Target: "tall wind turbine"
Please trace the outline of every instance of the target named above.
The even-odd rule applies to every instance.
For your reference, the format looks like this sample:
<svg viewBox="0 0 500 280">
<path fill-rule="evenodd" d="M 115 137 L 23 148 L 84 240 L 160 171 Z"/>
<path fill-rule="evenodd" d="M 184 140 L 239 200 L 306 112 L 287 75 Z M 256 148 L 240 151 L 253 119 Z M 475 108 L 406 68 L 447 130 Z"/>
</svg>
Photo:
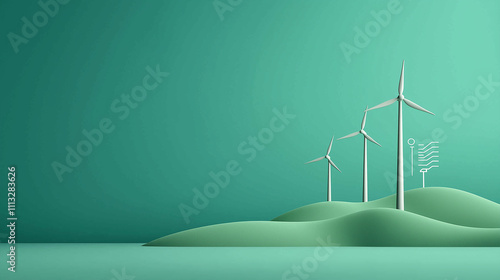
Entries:
<svg viewBox="0 0 500 280">
<path fill-rule="evenodd" d="M 364 129 L 366 121 L 366 117 L 367 113 L 366 109 L 368 109 L 368 107 L 366 107 L 362 121 L 361 126 L 361 130 L 350 134 L 346 136 L 342 137 L 337 140 L 339 140 L 352 137 L 361 134 L 364 136 L 364 151 L 363 172 L 363 193 L 362 197 L 364 203 L 368 201 L 368 181 L 367 176 L 368 178 L 367 171 L 367 140 L 368 140 L 380 146 L 382 146 L 378 143 L 365 132 Z"/>
<path fill-rule="evenodd" d="M 397 163 L 397 200 L 396 205 L 397 209 L 404 210 L 404 180 L 403 157 L 403 117 L 402 110 L 403 102 L 412 108 L 434 115 L 435 114 L 427 110 L 413 102 L 405 98 L 403 94 L 404 84 L 404 59 L 403 61 L 401 73 L 398 90 L 399 94 L 397 97 L 382 103 L 367 110 L 367 111 L 384 107 L 389 105 L 397 101 L 399 102 L 398 117 L 398 140 Z"/>
<path fill-rule="evenodd" d="M 332 166 L 338 170 L 340 172 L 341 172 L 339 168 L 334 164 L 329 155 L 331 150 L 332 145 L 334 138 L 333 136 L 332 138 L 328 148 L 326 155 L 321 157 L 305 163 L 306 164 L 307 164 L 318 161 L 323 159 L 327 159 L 328 161 L 328 173 L 327 192 L 327 201 L 331 201 L 331 166 Z"/>
</svg>

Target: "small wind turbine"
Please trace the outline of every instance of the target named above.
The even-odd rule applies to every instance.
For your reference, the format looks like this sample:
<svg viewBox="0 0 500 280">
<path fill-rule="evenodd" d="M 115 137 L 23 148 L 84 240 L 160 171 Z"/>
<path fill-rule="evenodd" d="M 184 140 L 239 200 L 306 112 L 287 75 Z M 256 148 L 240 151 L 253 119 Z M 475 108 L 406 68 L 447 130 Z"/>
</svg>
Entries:
<svg viewBox="0 0 500 280">
<path fill-rule="evenodd" d="M 305 163 L 306 164 L 307 164 L 318 161 L 323 159 L 327 159 L 328 161 L 328 173 L 327 192 L 327 201 L 331 201 L 331 166 L 332 166 L 338 170 L 340 172 L 341 172 L 339 168 L 334 164 L 329 155 L 332 145 L 334 138 L 333 136 L 332 138 L 328 148 L 326 155 L 321 157 Z"/>
<path fill-rule="evenodd" d="M 363 193 L 362 197 L 364 203 L 368 201 L 368 194 L 367 163 L 367 139 L 372 142 L 380 146 L 382 146 L 378 143 L 367 134 L 364 130 L 365 125 L 366 121 L 366 116 L 368 107 L 366 107 L 363 119 L 362 118 L 361 130 L 350 134 L 346 136 L 342 137 L 337 140 L 339 140 L 352 137 L 361 134 L 364 136 L 364 152 L 363 173 Z"/>
<path fill-rule="evenodd" d="M 403 125 L 402 102 L 415 109 L 434 115 L 435 114 L 427 110 L 413 102 L 405 98 L 403 94 L 404 84 L 404 59 L 403 61 L 401 73 L 398 90 L 399 94 L 397 97 L 382 103 L 367 110 L 367 111 L 384 107 L 392 104 L 397 101 L 399 102 L 398 117 L 398 140 L 397 163 L 397 200 L 396 205 L 397 209 L 404 210 L 404 181 L 403 158 Z"/>
</svg>

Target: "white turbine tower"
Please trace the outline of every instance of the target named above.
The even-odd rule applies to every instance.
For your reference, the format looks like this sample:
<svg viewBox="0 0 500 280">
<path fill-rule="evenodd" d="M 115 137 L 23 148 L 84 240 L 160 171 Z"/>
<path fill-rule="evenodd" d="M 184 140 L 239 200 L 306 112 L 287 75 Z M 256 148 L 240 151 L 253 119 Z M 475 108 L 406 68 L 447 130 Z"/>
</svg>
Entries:
<svg viewBox="0 0 500 280">
<path fill-rule="evenodd" d="M 401 73 L 398 90 L 399 94 L 397 97 L 382 103 L 367 110 L 367 111 L 384 107 L 389 105 L 397 101 L 399 102 L 398 117 L 398 139 L 397 162 L 397 200 L 396 205 L 397 209 L 404 210 L 404 180 L 403 157 L 403 125 L 402 102 L 415 109 L 434 115 L 435 114 L 427 110 L 413 102 L 405 98 L 403 94 L 404 84 L 404 59 L 403 61 Z"/>
<path fill-rule="evenodd" d="M 330 153 L 334 137 L 332 137 L 331 141 L 328 148 L 326 155 L 321 157 L 305 163 L 306 164 L 307 164 L 318 161 L 323 159 L 327 159 L 328 161 L 328 173 L 327 192 L 327 201 L 331 201 L 331 166 L 332 166 L 338 170 L 340 172 L 341 172 L 339 168 L 334 164 L 329 155 Z"/>
<path fill-rule="evenodd" d="M 362 118 L 361 130 L 350 134 L 346 136 L 342 137 L 337 140 L 339 140 L 352 137 L 361 134 L 364 136 L 364 152 L 363 173 L 363 193 L 362 197 L 364 203 L 368 201 L 368 181 L 367 176 L 368 178 L 367 171 L 367 140 L 368 140 L 380 146 L 382 146 L 378 143 L 365 132 L 364 129 L 366 121 L 366 116 L 368 107 L 366 107 L 363 119 Z"/>
</svg>

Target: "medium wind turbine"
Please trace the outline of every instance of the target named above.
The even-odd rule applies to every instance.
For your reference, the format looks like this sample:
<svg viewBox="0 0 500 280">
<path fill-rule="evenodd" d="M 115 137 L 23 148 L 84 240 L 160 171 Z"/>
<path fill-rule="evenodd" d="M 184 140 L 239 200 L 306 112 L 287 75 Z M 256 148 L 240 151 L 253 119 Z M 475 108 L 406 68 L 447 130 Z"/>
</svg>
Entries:
<svg viewBox="0 0 500 280">
<path fill-rule="evenodd" d="M 412 108 L 434 115 L 435 114 L 427 110 L 413 102 L 405 98 L 403 94 L 404 84 L 404 59 L 403 61 L 401 73 L 398 90 L 399 94 L 396 98 L 391 99 L 367 110 L 367 111 L 384 107 L 392 104 L 397 101 L 399 102 L 398 117 L 398 139 L 397 162 L 397 197 L 396 208 L 404 211 L 404 180 L 403 157 L 403 115 L 402 110 L 403 102 Z"/>
<path fill-rule="evenodd" d="M 368 109 L 368 107 L 366 107 L 362 121 L 361 126 L 361 130 L 350 134 L 345 136 L 338 139 L 339 140 L 352 137 L 361 134 L 364 136 L 364 151 L 363 172 L 363 193 L 362 198 L 364 203 L 368 201 L 368 181 L 367 176 L 368 178 L 367 171 L 367 140 L 368 140 L 380 146 L 382 146 L 378 143 L 365 132 L 364 129 L 366 121 L 366 117 L 367 113 L 366 109 Z"/>
<path fill-rule="evenodd" d="M 341 172 L 339 168 L 334 164 L 329 155 L 331 150 L 332 145 L 334 138 L 333 136 L 332 138 L 328 148 L 326 155 L 321 157 L 305 163 L 306 164 L 307 164 L 318 161 L 323 159 L 327 159 L 328 161 L 328 173 L 327 192 L 327 201 L 331 201 L 331 166 L 332 166 L 338 170 L 340 172 Z"/>
</svg>

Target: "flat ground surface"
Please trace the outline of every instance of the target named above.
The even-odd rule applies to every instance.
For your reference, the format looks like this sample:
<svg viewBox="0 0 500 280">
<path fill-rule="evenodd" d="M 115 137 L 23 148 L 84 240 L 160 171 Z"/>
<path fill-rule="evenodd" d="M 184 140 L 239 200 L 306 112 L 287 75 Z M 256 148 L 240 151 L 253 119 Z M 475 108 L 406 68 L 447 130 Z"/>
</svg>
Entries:
<svg viewBox="0 0 500 280">
<path fill-rule="evenodd" d="M 422 279 L 450 280 L 479 279 L 500 279 L 500 248 L 436 248 L 342 247 L 274 247 L 241 248 L 235 247 L 218 248 L 210 247 L 201 248 L 197 247 L 145 247 L 138 243 L 102 244 L 32 244 L 17 244 L 17 260 L 15 273 L 7 272 L 7 244 L 0 244 L 2 269 L 0 271 L 0 279 L 5 280 L 15 279 L 32 280 L 54 279 L 75 280 L 142 280 L 165 279 L 339 279 L 401 280 Z M 299 268 L 303 274 L 294 274 L 292 270 L 294 266 Z"/>
</svg>

